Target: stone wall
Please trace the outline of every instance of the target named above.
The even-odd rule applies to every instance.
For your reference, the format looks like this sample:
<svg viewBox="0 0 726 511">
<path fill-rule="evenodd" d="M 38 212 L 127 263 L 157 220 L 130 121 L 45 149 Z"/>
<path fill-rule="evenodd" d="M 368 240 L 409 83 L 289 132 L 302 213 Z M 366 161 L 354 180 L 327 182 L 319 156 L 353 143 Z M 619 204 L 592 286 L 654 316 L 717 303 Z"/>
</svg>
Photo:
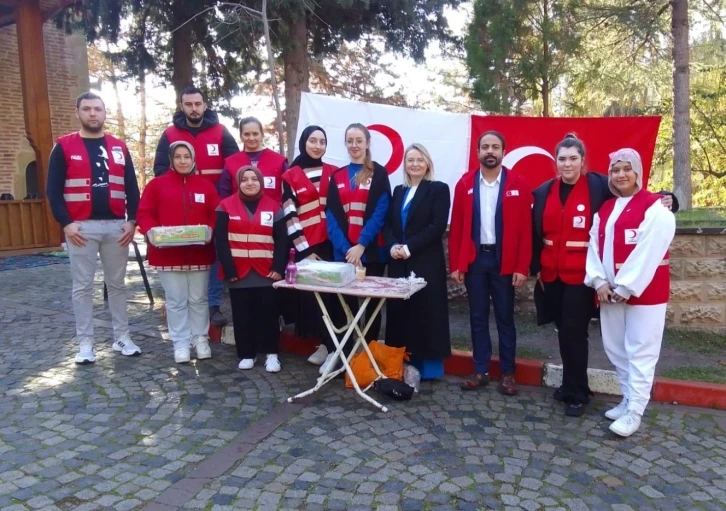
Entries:
<svg viewBox="0 0 726 511">
<path fill-rule="evenodd" d="M 685 229 L 679 230 L 671 246 L 671 299 L 668 307 L 667 320 L 669 325 L 691 328 L 722 330 L 726 333 L 726 229 Z"/>
<path fill-rule="evenodd" d="M 0 193 L 12 193 L 16 199 L 22 199 L 26 194 L 25 170 L 27 165 L 35 160 L 35 155 L 26 138 L 25 131 L 16 28 L 14 24 L 0 29 L 0 88 L 3 92 L 4 101 L 3 112 L 4 121 L 0 126 Z M 89 88 L 87 53 L 85 39 L 82 34 L 68 35 L 54 26 L 53 22 L 49 20 L 44 26 L 43 30 L 51 113 L 52 132 L 54 138 L 77 129 L 78 125 L 75 116 L 75 100 L 77 95 Z"/>
<path fill-rule="evenodd" d="M 681 328 L 720 331 L 726 332 L 726 229 L 679 229 L 672 244 L 670 254 L 671 286 L 671 296 L 667 314 L 667 325 Z M 532 298 L 533 294 L 534 280 L 530 279 L 517 293 L 517 310 L 528 311 L 534 309 Z M 449 297 L 453 299 L 466 297 L 464 286 L 458 286 L 449 279 Z"/>
</svg>

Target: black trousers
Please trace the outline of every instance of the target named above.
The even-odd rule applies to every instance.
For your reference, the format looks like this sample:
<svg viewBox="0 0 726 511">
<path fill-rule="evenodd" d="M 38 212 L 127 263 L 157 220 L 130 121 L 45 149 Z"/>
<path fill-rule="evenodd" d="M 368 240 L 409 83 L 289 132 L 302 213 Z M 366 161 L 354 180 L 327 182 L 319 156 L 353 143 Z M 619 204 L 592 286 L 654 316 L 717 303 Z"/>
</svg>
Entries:
<svg viewBox="0 0 726 511">
<path fill-rule="evenodd" d="M 588 403 L 592 394 L 589 388 L 587 375 L 589 343 L 588 336 L 588 328 L 595 304 L 595 290 L 584 285 L 573 285 L 567 284 L 558 279 L 553 282 L 544 284 L 546 299 L 555 319 L 555 324 L 558 329 L 558 336 L 560 352 L 563 365 L 563 377 L 561 390 L 564 400 L 569 403 Z"/>
<path fill-rule="evenodd" d="M 239 359 L 252 359 L 258 354 L 277 354 L 279 350 L 279 311 L 276 290 L 268 286 L 264 287 L 229 289 L 232 309 L 235 343 Z"/>
<path fill-rule="evenodd" d="M 379 339 L 382 318 L 379 312 L 366 335 L 366 341 L 377 340 Z M 384 275 L 386 265 L 382 263 L 364 263 L 366 270 L 366 276 L 376 276 L 380 277 Z M 345 300 L 351 310 L 352 314 L 355 316 L 359 310 L 360 306 L 358 297 L 345 295 Z M 359 324 L 362 331 L 373 311 L 378 304 L 376 300 L 372 299 L 367 308 L 363 318 L 362 323 Z M 353 343 L 348 343 L 344 351 L 347 354 L 352 349 Z M 337 306 L 342 313 L 342 318 L 346 317 L 338 301 Z"/>
</svg>

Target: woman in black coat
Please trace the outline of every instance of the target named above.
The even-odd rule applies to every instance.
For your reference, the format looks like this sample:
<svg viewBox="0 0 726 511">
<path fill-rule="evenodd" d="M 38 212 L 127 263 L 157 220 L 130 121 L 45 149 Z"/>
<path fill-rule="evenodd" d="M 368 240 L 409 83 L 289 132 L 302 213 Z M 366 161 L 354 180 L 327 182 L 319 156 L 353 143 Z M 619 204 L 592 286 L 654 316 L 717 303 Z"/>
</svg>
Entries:
<svg viewBox="0 0 726 511">
<path fill-rule="evenodd" d="M 394 278 L 410 277 L 411 272 L 427 281 L 427 286 L 407 300 L 391 300 L 387 302 L 385 339 L 387 345 L 398 347 L 405 346 L 410 354 L 412 364 L 418 368 L 424 380 L 443 376 L 443 360 L 451 355 L 447 290 L 447 275 L 442 238 L 446 230 L 450 206 L 450 195 L 448 185 L 433 180 L 433 162 L 427 150 L 421 144 L 413 144 L 406 150 L 404 158 L 404 184 L 395 188 L 389 209 L 384 234 L 386 244 L 390 249 L 388 276 Z"/>
</svg>

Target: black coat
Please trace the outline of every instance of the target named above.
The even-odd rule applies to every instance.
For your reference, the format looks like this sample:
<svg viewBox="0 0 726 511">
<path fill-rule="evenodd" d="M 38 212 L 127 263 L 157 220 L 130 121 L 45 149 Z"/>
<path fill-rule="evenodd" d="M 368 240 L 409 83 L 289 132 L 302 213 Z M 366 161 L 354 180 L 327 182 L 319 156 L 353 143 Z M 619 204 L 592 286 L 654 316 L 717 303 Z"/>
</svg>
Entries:
<svg viewBox="0 0 726 511">
<path fill-rule="evenodd" d="M 411 272 L 426 280 L 427 286 L 407 300 L 391 300 L 387 301 L 385 344 L 398 347 L 403 346 L 415 357 L 423 359 L 444 359 L 451 355 L 447 289 L 447 274 L 443 243 L 443 236 L 446 230 L 450 206 L 450 195 L 448 185 L 434 181 L 422 181 L 411 202 L 405 232 L 402 225 L 401 211 L 405 188 L 399 185 L 394 191 L 384 231 L 385 242 L 388 249 L 395 244 L 407 244 L 411 255 L 408 259 L 389 259 L 388 276 L 394 278 L 408 277 Z"/>
</svg>

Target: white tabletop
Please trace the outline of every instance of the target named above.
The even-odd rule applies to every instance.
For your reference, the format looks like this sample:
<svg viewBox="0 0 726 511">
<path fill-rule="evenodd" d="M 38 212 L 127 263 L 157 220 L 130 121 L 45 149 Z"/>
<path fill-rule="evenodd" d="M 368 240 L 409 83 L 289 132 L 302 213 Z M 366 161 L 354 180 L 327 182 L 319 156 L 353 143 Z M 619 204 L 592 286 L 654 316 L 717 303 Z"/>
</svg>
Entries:
<svg viewBox="0 0 726 511">
<path fill-rule="evenodd" d="M 293 284 L 288 284 L 283 280 L 274 283 L 272 287 L 287 289 L 296 289 L 302 291 L 308 291 L 326 293 L 331 293 L 363 297 L 402 299 L 406 300 L 426 286 L 426 282 L 412 282 L 406 279 L 399 279 L 383 277 L 366 277 L 364 281 L 355 280 L 348 284 L 340 287 Z"/>
</svg>

